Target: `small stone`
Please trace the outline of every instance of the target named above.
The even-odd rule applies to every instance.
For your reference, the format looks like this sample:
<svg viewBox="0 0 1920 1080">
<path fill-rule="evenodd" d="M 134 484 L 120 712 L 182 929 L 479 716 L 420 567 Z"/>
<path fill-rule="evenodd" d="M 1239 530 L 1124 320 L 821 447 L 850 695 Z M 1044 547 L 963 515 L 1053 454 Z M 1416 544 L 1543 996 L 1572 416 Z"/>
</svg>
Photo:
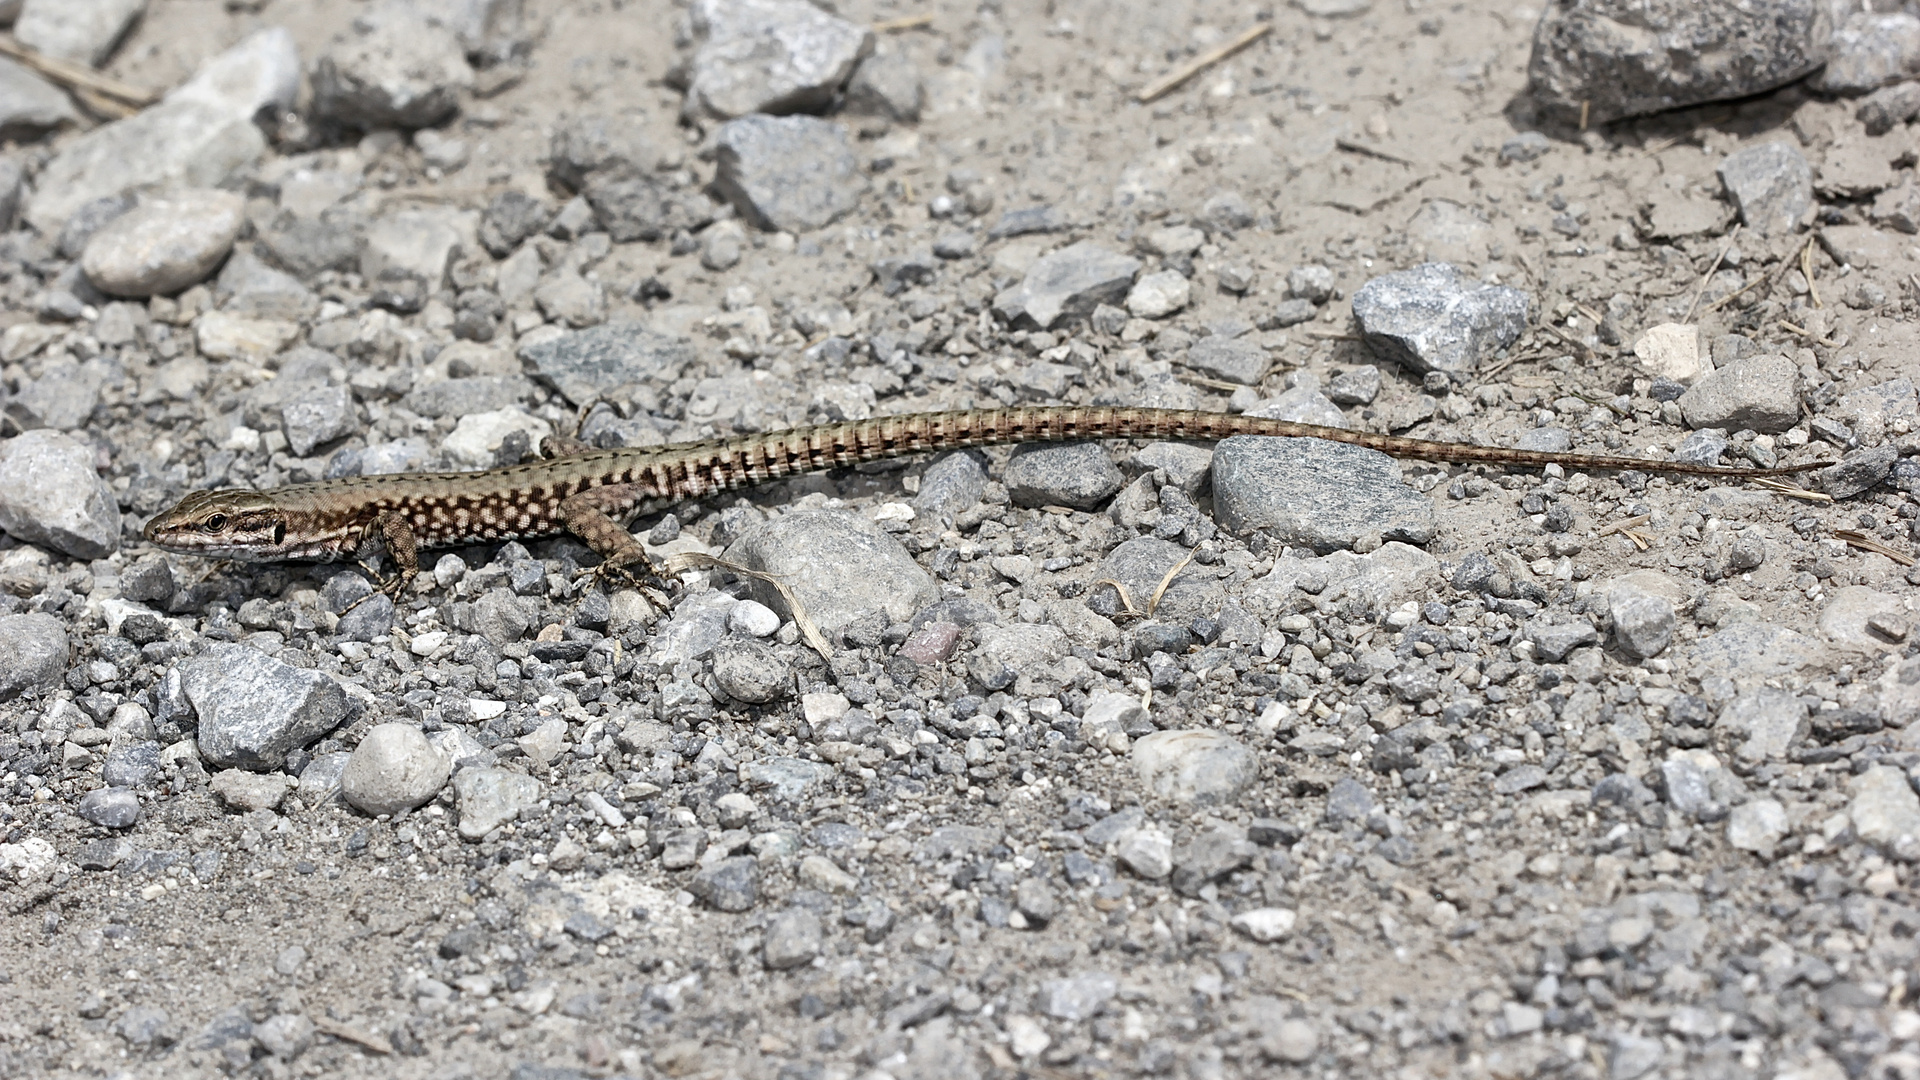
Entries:
<svg viewBox="0 0 1920 1080">
<path fill-rule="evenodd" d="M 1125 307 L 1135 318 L 1150 319 L 1161 319 L 1186 307 L 1191 295 L 1191 286 L 1187 277 L 1174 270 L 1167 270 L 1141 276 L 1132 286 L 1125 299 Z"/>
<path fill-rule="evenodd" d="M 543 793 L 543 786 L 538 780 L 523 773 L 497 768 L 464 768 L 454 776 L 453 782 L 460 809 L 459 832 L 465 840 L 479 840 L 496 828 L 517 818 L 521 811 L 537 804 Z"/>
<path fill-rule="evenodd" d="M 1652 376 L 1685 386 L 1691 385 L 1712 369 L 1712 364 L 1702 344 L 1699 327 L 1692 324 L 1663 323 L 1648 329 L 1633 343 L 1633 349 L 1642 369 Z"/>
<path fill-rule="evenodd" d="M 1635 1080 L 1653 1071 L 1660 1063 L 1665 1053 L 1665 1044 L 1658 1038 L 1620 1034 L 1616 1034 L 1607 1053 L 1608 1074 L 1609 1080 Z"/>
<path fill-rule="evenodd" d="M 996 313 L 1011 323 L 1024 328 L 1047 330 L 1065 322 L 1084 319 L 1100 304 L 1117 303 L 1126 293 L 1140 265 L 1139 260 L 1110 251 L 1089 241 L 1082 241 L 1037 258 L 1027 269 L 1021 283 L 1000 292 L 992 301 Z"/>
<path fill-rule="evenodd" d="M 27 692 L 57 685 L 65 671 L 70 658 L 70 647 L 65 625 L 54 616 L 38 613 L 12 615 L 0 615 L 0 702 L 10 701 Z"/>
<path fill-rule="evenodd" d="M 90 445 L 66 433 L 42 429 L 30 431 L 0 442 L 0 530 L 19 541 L 38 544 L 80 559 L 101 559 L 118 550 L 120 537 L 118 501 L 95 469 L 95 452 Z"/>
<path fill-rule="evenodd" d="M 1377 451 L 1325 440 L 1240 436 L 1224 440 L 1215 447 L 1212 476 L 1216 513 L 1223 527 L 1238 534 L 1260 529 L 1282 543 L 1304 546 L 1323 553 L 1352 547 L 1363 538 L 1374 537 L 1421 545 L 1432 539 L 1436 531 L 1433 502 L 1406 485 L 1399 462 Z"/>
<path fill-rule="evenodd" d="M 1270 943 L 1284 939 L 1290 934 L 1297 921 L 1297 914 L 1293 910 L 1274 907 L 1249 909 L 1231 918 L 1230 925 L 1234 930 L 1257 942 Z"/>
<path fill-rule="evenodd" d="M 613 320 L 592 328 L 571 333 L 520 349 L 520 356 L 531 365 L 536 377 L 560 392 L 574 407 L 586 407 L 601 399 L 617 405 L 629 405 L 639 396 L 657 392 L 652 387 L 673 382 L 697 357 L 689 339 L 655 332 L 631 321 Z"/>
<path fill-rule="evenodd" d="M 1856 836 L 1864 842 L 1890 848 L 1905 837 L 1920 837 L 1920 798 L 1916 796 L 1903 771 L 1892 766 L 1874 765 L 1854 777 L 1850 784 L 1851 798 L 1847 810 Z"/>
<path fill-rule="evenodd" d="M 416 726 L 403 723 L 385 723 L 371 728 L 354 749 L 341 778 L 342 794 L 349 804 L 365 813 L 376 816 L 396 814 L 425 804 L 441 791 L 451 773 L 451 763 Z"/>
<path fill-rule="evenodd" d="M 1643 659 L 1659 655 L 1671 642 L 1677 626 L 1677 612 L 1665 580 L 1640 580 L 1638 572 L 1618 580 L 1606 595 L 1615 638 L 1626 654 Z M 1664 575 L 1655 574 L 1655 578 L 1664 579 Z"/>
<path fill-rule="evenodd" d="M 1523 628 L 1522 632 L 1526 640 L 1532 642 L 1540 659 L 1550 663 L 1562 663 L 1574 650 L 1598 643 L 1600 635 L 1591 623 L 1581 617 L 1559 622 L 1553 617 L 1543 615 L 1528 622 Z"/>
<path fill-rule="evenodd" d="M 104 64 L 146 7 L 146 0 L 34 0 L 0 7 L 18 16 L 13 26 L 13 33 L 20 43 L 39 55 L 95 68 Z"/>
<path fill-rule="evenodd" d="M 810 964 L 820 952 L 823 938 L 822 926 L 818 916 L 806 908 L 790 908 L 769 918 L 765 932 L 763 950 L 765 966 L 772 970 L 786 970 Z"/>
<path fill-rule="evenodd" d="M 318 671 L 296 668 L 242 644 L 216 644 L 180 667 L 185 693 L 199 719 L 198 742 L 201 753 L 214 765 L 264 770 L 279 769 L 289 751 L 305 746 L 335 728 L 349 713 L 347 694 L 333 678 Z"/>
<path fill-rule="evenodd" d="M 1345 777 L 1335 783 L 1329 791 L 1326 810 L 1326 822 L 1335 825 L 1350 821 L 1363 821 L 1372 814 L 1376 804 L 1371 793 L 1363 783 L 1351 777 Z"/>
<path fill-rule="evenodd" d="M 1004 1019 L 1004 1027 L 1008 1036 L 1008 1049 L 1019 1059 L 1028 1060 L 1038 1056 L 1050 1046 L 1052 1041 L 1044 1026 L 1032 1018 L 1023 1014 L 1011 1014 Z"/>
<path fill-rule="evenodd" d="M 770 648 L 756 641 L 740 640 L 716 648 L 713 661 L 715 682 L 724 693 L 737 700 L 753 704 L 763 704 L 791 694 L 792 688 L 792 668 Z"/>
<path fill-rule="evenodd" d="M 855 209 L 867 185 L 842 125 L 814 117 L 749 115 L 724 124 L 714 136 L 716 168 L 714 187 L 748 221 L 760 229 L 802 233 L 822 228 Z"/>
<path fill-rule="evenodd" d="M 1745 739 L 1734 750 L 1740 760 L 1751 763 L 1784 758 L 1791 746 L 1804 739 L 1809 729 L 1808 706 L 1797 697 L 1780 690 L 1763 689 L 1758 692 L 1740 695 L 1724 707 L 1715 725 Z"/>
<path fill-rule="evenodd" d="M 809 855 L 801 860 L 797 876 L 801 883 L 807 887 L 824 892 L 842 895 L 852 895 L 860 888 L 860 879 L 844 870 L 827 857 L 820 855 Z"/>
<path fill-rule="evenodd" d="M 1068 978 L 1051 980 L 1041 984 L 1037 1000 L 1038 1008 L 1047 1015 L 1059 1020 L 1075 1022 L 1091 1019 L 1119 993 L 1119 981 L 1107 973 L 1095 971 Z"/>
<path fill-rule="evenodd" d="M 1466 276 L 1449 263 L 1428 263 L 1409 269 L 1375 277 L 1355 292 L 1352 304 L 1354 318 L 1369 348 L 1418 372 L 1440 371 L 1463 378 L 1471 374 L 1482 359 L 1513 344 L 1527 327 L 1529 304 L 1526 295 L 1512 288 L 1482 284 Z"/>
<path fill-rule="evenodd" d="M 1318 264 L 1305 264 L 1289 269 L 1287 280 L 1287 292 L 1290 297 L 1305 300 L 1314 305 L 1324 304 L 1333 297 L 1335 286 L 1335 277 L 1328 267 Z"/>
<path fill-rule="evenodd" d="M 270 1055 L 283 1060 L 290 1060 L 299 1056 L 313 1045 L 316 1034 L 316 1026 L 306 1015 L 282 1013 L 267 1018 L 253 1027 L 253 1037 Z"/>
<path fill-rule="evenodd" d="M 1153 828 L 1137 828 L 1125 831 L 1116 840 L 1115 856 L 1119 863 L 1140 877 L 1150 880 L 1164 880 L 1172 871 L 1172 840 L 1165 833 Z"/>
<path fill-rule="evenodd" d="M 869 56 L 858 65 L 846 88 L 844 109 L 852 114 L 877 117 L 901 123 L 918 123 L 925 103 L 925 88 L 920 69 L 911 56 L 898 48 L 888 48 Z"/>
<path fill-rule="evenodd" d="M 1839 463 L 1814 474 L 1812 487 L 1837 499 L 1847 499 L 1870 490 L 1885 481 L 1900 458 L 1899 448 L 1890 444 L 1856 450 L 1845 455 Z"/>
<path fill-rule="evenodd" d="M 1021 506 L 1061 505 L 1083 510 L 1095 509 L 1125 485 L 1125 476 L 1113 462 L 1104 445 L 1097 443 L 1027 445 L 1016 448 L 1005 469 L 1003 481 L 1014 504 Z"/>
<path fill-rule="evenodd" d="M 1262 381 L 1272 366 L 1272 359 L 1267 349 L 1254 340 L 1213 335 L 1194 343 L 1180 360 L 1183 364 L 1210 377 L 1249 386 L 1256 386 Z"/>
<path fill-rule="evenodd" d="M 1227 735 L 1207 730 L 1156 731 L 1133 742 L 1130 753 L 1133 765 L 1143 784 L 1157 796 L 1181 803 L 1201 805 L 1232 802 L 1258 777 L 1258 760 L 1245 745 Z"/>
<path fill-rule="evenodd" d="M 290 400 L 282 408 L 282 426 L 292 452 L 303 457 L 310 455 L 316 447 L 341 438 L 358 430 L 358 421 L 351 393 L 344 385 L 315 388 Z"/>
<path fill-rule="evenodd" d="M 1813 204 L 1812 168 L 1797 148 L 1785 142 L 1774 141 L 1744 148 L 1728 156 L 1719 167 L 1720 178 L 1739 208 L 1742 221 L 1760 236 L 1793 232 Z"/>
<path fill-rule="evenodd" d="M 352 128 L 373 129 L 392 128 L 415 129 L 433 126 L 457 111 L 462 94 L 474 85 L 474 75 L 456 32 L 409 3 L 372 8 L 355 19 L 346 35 L 329 44 L 316 59 L 311 76 L 314 116 Z"/>
<path fill-rule="evenodd" d="M 140 815 L 140 802 L 132 791 L 122 788 L 100 788 L 90 792 L 81 798 L 74 811 L 87 822 L 106 828 L 121 829 L 128 828 L 136 823 Z"/>
<path fill-rule="evenodd" d="M 113 1024 L 112 1030 L 131 1046 L 140 1049 L 168 1045 L 175 1041 L 175 1034 L 171 1027 L 171 1018 L 166 1009 L 155 1006 L 136 1006 L 126 1010 Z"/>
<path fill-rule="evenodd" d="M 798 0 L 696 0 L 689 14 L 695 45 L 687 91 L 687 110 L 725 120 L 754 113 L 781 114 L 821 111 L 847 82 L 857 64 L 873 50 L 873 31 Z"/>
<path fill-rule="evenodd" d="M 1808 82 L 1822 93 L 1852 96 L 1868 93 L 1888 84 L 1902 82 L 1920 75 L 1920 18 L 1902 11 L 1856 10 L 1842 17 L 1836 12 L 1837 25 L 1832 34 L 1826 66 Z"/>
<path fill-rule="evenodd" d="M 292 779 L 282 773 L 255 773 L 242 769 L 226 769 L 213 774 L 211 786 L 214 795 L 230 808 L 243 813 L 258 810 L 274 811 L 278 809 L 292 785 Z"/>
<path fill-rule="evenodd" d="M 864 516 L 837 510 L 795 511 L 754 527 L 727 548 L 724 558 L 751 569 L 776 576 L 787 583 L 823 633 L 834 634 L 871 612 L 882 612 L 889 622 L 905 622 L 918 610 L 940 599 L 936 583 L 893 536 Z M 772 588 L 751 580 L 746 584 L 755 600 L 789 618 L 785 600 Z"/>
<path fill-rule="evenodd" d="M 1750 429 L 1765 433 L 1784 432 L 1798 422 L 1800 413 L 1797 394 L 1799 374 L 1794 362 L 1783 356 L 1773 355 L 1742 359 L 1703 377 L 1677 401 L 1690 428 Z"/>
<path fill-rule="evenodd" d="M 1382 386 L 1382 377 L 1378 366 L 1368 364 L 1346 370 L 1329 380 L 1325 394 L 1330 401 L 1339 406 L 1370 405 L 1377 398 Z"/>
<path fill-rule="evenodd" d="M 752 856 L 737 856 L 717 860 L 698 871 L 687 887 L 694 896 L 717 910 L 727 912 L 741 912 L 749 910 L 757 903 L 760 873 L 757 859 Z"/>
<path fill-rule="evenodd" d="M 1313 1022 L 1307 1019 L 1296 1017 L 1288 1017 L 1260 1042 L 1261 1051 L 1268 1059 L 1300 1065 L 1311 1062 L 1317 1053 L 1319 1045 L 1319 1033 Z"/>
<path fill-rule="evenodd" d="M 1727 831 L 1728 844 L 1736 848 L 1753 852 L 1764 858 L 1771 858 L 1778 844 L 1789 833 L 1789 824 L 1784 806 L 1776 799 L 1757 799 L 1733 808 L 1728 818 Z"/>
<path fill-rule="evenodd" d="M 137 208 L 118 217 L 92 235 L 80 260 L 88 280 L 101 291 L 114 295 L 141 297 L 178 292 L 205 279 L 228 255 L 244 221 L 244 198 L 232 192 L 202 189 L 143 199 Z"/>
</svg>

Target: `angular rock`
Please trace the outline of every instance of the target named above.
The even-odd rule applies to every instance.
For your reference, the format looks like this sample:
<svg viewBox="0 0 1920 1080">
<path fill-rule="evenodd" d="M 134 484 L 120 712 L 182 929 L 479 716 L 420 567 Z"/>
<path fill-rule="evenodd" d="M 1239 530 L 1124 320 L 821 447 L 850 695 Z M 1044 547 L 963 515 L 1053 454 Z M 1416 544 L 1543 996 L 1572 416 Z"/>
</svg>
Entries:
<svg viewBox="0 0 1920 1080">
<path fill-rule="evenodd" d="M 40 428 L 0 442 L 0 529 L 20 541 L 44 546 L 79 559 L 100 559 L 118 550 L 121 533 L 118 502 L 95 468 L 95 450 L 75 437 L 56 431 Z"/>
<path fill-rule="evenodd" d="M 1920 801 L 1903 771 L 1892 766 L 1874 765 L 1854 777 L 1850 785 L 1851 799 L 1847 808 L 1855 833 L 1863 842 L 1890 847 L 1904 837 L 1920 837 Z"/>
<path fill-rule="evenodd" d="M 996 313 L 1014 325 L 1047 330 L 1066 321 L 1082 320 L 1101 304 L 1118 302 L 1128 289 L 1140 265 L 1139 260 L 1113 252 L 1090 241 L 1082 241 L 1042 256 L 1029 266 L 1021 283 L 1000 292 L 992 301 Z"/>
<path fill-rule="evenodd" d="M 1014 504 L 1022 506 L 1061 505 L 1083 510 L 1093 510 L 1125 485 L 1125 476 L 1113 462 L 1104 445 L 1097 443 L 1073 443 L 1050 445 L 1028 445 L 1017 448 L 1009 460 L 1003 475 L 1003 481 Z"/>
<path fill-rule="evenodd" d="M 10 59 L 0 58 L 0 139 L 23 143 L 35 140 L 55 129 L 78 123 L 80 117 L 68 95 L 25 66 Z"/>
<path fill-rule="evenodd" d="M 855 209 L 868 184 L 841 125 L 814 117 L 750 115 L 724 124 L 714 136 L 716 168 L 714 187 L 747 221 L 761 229 L 802 233 L 822 228 Z"/>
<path fill-rule="evenodd" d="M 1822 93 L 1856 96 L 1920 75 L 1920 18 L 1903 11 L 1879 12 L 1857 10 L 1843 18 L 1833 32 L 1826 66 L 1808 82 Z"/>
<path fill-rule="evenodd" d="M 0 615 L 0 702 L 10 701 L 28 691 L 57 685 L 66 669 L 70 654 L 66 626 L 58 619 L 46 613 Z"/>
<path fill-rule="evenodd" d="M 701 190 L 681 187 L 670 178 L 647 174 L 615 175 L 594 175 L 584 193 L 596 221 L 615 242 L 656 241 L 683 231 L 689 233 L 701 230 L 714 221 L 717 206 Z"/>
<path fill-rule="evenodd" d="M 560 392 L 571 403 L 581 408 L 599 399 L 624 407 L 632 402 L 636 393 L 673 382 L 698 356 L 689 340 L 658 333 L 632 322 L 616 320 L 520 349 L 520 356 L 533 366 L 534 374 Z"/>
<path fill-rule="evenodd" d="M 349 699 L 338 682 L 322 672 L 297 668 L 242 644 L 217 643 L 181 666 L 183 689 L 199 720 L 197 736 L 200 752 L 212 765 L 261 771 L 281 768 L 288 752 L 307 745 L 334 729 L 351 714 Z"/>
<path fill-rule="evenodd" d="M 1785 142 L 1774 141 L 1744 148 L 1729 155 L 1719 166 L 1719 176 L 1738 208 L 1743 222 L 1758 235 L 1778 235 L 1792 232 L 1811 208 L 1813 200 L 1811 167 L 1797 147 Z"/>
<path fill-rule="evenodd" d="M 1847 499 L 1873 489 L 1886 480 L 1900 456 L 1900 450 L 1891 444 L 1852 451 L 1845 455 L 1839 463 L 1813 474 L 1812 487 L 1837 499 Z"/>
<path fill-rule="evenodd" d="M 1239 534 L 1262 529 L 1283 543 L 1307 546 L 1322 554 L 1351 546 L 1365 536 L 1423 545 L 1436 534 L 1433 504 L 1403 482 L 1399 463 L 1381 452 L 1325 440 L 1240 436 L 1221 441 L 1214 451 L 1212 480 L 1216 514 L 1224 528 Z"/>
<path fill-rule="evenodd" d="M 819 111 L 828 105 L 873 46 L 872 30 L 834 16 L 803 0 L 694 0 L 689 15 L 696 43 L 687 93 L 687 111 L 725 120 L 757 113 L 776 115 Z"/>
<path fill-rule="evenodd" d="M 535 806 L 543 796 L 544 786 L 536 779 L 523 773 L 499 768 L 463 768 L 452 778 L 460 810 L 458 830 L 462 838 L 472 841 L 480 840 L 495 829 L 517 818 L 522 810 Z"/>
<path fill-rule="evenodd" d="M 863 516 L 840 511 L 795 511 L 751 530 L 726 549 L 725 559 L 780 578 L 798 597 L 806 612 L 824 633 L 833 634 L 870 612 L 882 612 L 890 622 L 902 622 L 941 597 L 937 585 L 893 536 Z M 792 615 L 780 594 L 765 583 L 751 578 L 747 583 L 751 597 L 785 617 Z"/>
<path fill-rule="evenodd" d="M 473 86 L 474 77 L 456 32 L 410 4 L 379 6 L 358 18 L 344 39 L 331 43 L 315 62 L 312 74 L 314 116 L 349 127 L 418 129 L 437 124 L 457 111 L 462 94 Z"/>
<path fill-rule="evenodd" d="M 919 68 L 911 57 L 900 48 L 878 50 L 860 62 L 847 84 L 843 109 L 850 114 L 871 116 L 902 123 L 915 123 L 919 121 L 925 101 L 924 81 Z"/>
<path fill-rule="evenodd" d="M 1596 124 L 1708 102 L 1752 96 L 1797 80 L 1825 63 L 1832 26 L 1829 4 L 1820 0 L 1789 0 L 1764 6 L 1701 4 L 1686 0 L 1593 0 L 1582 4 L 1549 6 L 1536 27 L 1528 70 L 1530 95 L 1540 109 L 1557 122 Z"/>
<path fill-rule="evenodd" d="M 1210 377 L 1249 386 L 1257 386 L 1273 364 L 1269 352 L 1257 342 L 1243 338 L 1228 338 L 1217 335 L 1202 339 L 1191 346 L 1182 358 L 1184 364 Z"/>
<path fill-rule="evenodd" d="M 752 856 L 735 856 L 718 860 L 700 869 L 686 887 L 691 893 L 714 909 L 725 912 L 741 912 L 749 910 L 757 903 L 760 872 L 757 859 Z"/>
<path fill-rule="evenodd" d="M 192 79 L 170 92 L 160 104 L 92 130 L 64 145 L 40 172 L 25 216 L 42 234 L 55 234 L 76 209 L 96 199 L 135 189 L 162 191 L 183 187 L 215 187 L 266 150 L 266 141 L 253 119 L 262 109 L 290 110 L 300 83 L 298 56 L 290 33 L 277 27 L 257 32 L 205 64 Z"/>
<path fill-rule="evenodd" d="M 1417 372 L 1440 371 L 1465 379 L 1482 359 L 1514 343 L 1527 326 L 1529 303 L 1525 294 L 1509 287 L 1480 284 L 1448 263 L 1427 263 L 1407 270 L 1381 275 L 1370 280 L 1353 295 L 1353 315 L 1368 348 Z"/>
<path fill-rule="evenodd" d="M 1756 799 L 1734 808 L 1728 818 L 1727 831 L 1728 844 L 1736 848 L 1753 852 L 1764 858 L 1771 858 L 1777 846 L 1789 832 L 1789 823 L 1784 806 L 1775 799 Z"/>
<path fill-rule="evenodd" d="M 1809 730 L 1809 708 L 1798 698 L 1781 690 L 1764 689 L 1734 698 L 1722 711 L 1715 725 L 1744 739 L 1736 748 L 1736 757 L 1750 763 L 1784 758 L 1791 747 L 1804 739 Z"/>
<path fill-rule="evenodd" d="M 1785 431 L 1799 422 L 1798 370 L 1792 360 L 1778 354 L 1741 359 L 1707 375 L 1677 399 L 1689 428 L 1752 429 L 1766 434 Z"/>
</svg>

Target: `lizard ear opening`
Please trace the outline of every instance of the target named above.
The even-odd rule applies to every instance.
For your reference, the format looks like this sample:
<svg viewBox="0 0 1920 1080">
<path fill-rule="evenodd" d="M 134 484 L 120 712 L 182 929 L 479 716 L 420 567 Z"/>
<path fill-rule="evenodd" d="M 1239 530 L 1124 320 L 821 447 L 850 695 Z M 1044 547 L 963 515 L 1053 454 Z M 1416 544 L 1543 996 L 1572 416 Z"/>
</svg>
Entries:
<svg viewBox="0 0 1920 1080">
<path fill-rule="evenodd" d="M 273 541 L 274 545 L 278 546 L 284 543 L 286 532 L 286 526 L 284 522 L 279 522 L 275 524 L 273 532 Z"/>
</svg>

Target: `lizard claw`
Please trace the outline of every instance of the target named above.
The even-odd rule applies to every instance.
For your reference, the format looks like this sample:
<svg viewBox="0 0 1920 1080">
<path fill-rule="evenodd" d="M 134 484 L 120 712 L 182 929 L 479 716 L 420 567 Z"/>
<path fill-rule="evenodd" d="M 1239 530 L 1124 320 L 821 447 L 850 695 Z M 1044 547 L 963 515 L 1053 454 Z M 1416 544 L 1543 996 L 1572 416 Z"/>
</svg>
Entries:
<svg viewBox="0 0 1920 1080">
<path fill-rule="evenodd" d="M 361 560 L 358 564 L 371 581 L 374 587 L 372 591 L 350 602 L 339 614 L 343 616 L 377 596 L 384 595 L 391 601 L 397 604 L 414 575 L 407 573 L 386 577 L 370 564 Z"/>
</svg>

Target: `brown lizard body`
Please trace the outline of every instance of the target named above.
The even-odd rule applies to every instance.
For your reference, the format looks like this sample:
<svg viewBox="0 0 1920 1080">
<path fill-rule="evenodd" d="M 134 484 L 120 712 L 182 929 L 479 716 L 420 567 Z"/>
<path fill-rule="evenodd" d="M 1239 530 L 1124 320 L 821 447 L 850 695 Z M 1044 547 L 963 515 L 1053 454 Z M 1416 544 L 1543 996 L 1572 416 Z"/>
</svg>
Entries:
<svg viewBox="0 0 1920 1080">
<path fill-rule="evenodd" d="M 619 521 L 649 505 L 673 502 L 812 471 L 941 449 L 1032 442 L 1127 438 L 1217 440 L 1240 435 L 1310 437 L 1365 447 L 1395 456 L 1445 462 L 1641 471 L 1735 478 L 1792 474 L 1828 463 L 1773 468 L 1723 467 L 1618 456 L 1522 450 L 1431 441 L 1226 413 L 1122 407 L 1023 407 L 898 415 L 663 447 L 603 449 L 483 471 L 377 475 L 301 484 L 264 491 L 233 489 L 193 492 L 148 523 L 143 535 L 165 550 L 246 561 L 345 559 L 380 541 L 401 572 L 391 585 L 401 589 L 418 574 L 418 552 L 423 548 L 573 534 L 602 556 L 608 570 L 648 567 L 645 551 Z"/>
</svg>

